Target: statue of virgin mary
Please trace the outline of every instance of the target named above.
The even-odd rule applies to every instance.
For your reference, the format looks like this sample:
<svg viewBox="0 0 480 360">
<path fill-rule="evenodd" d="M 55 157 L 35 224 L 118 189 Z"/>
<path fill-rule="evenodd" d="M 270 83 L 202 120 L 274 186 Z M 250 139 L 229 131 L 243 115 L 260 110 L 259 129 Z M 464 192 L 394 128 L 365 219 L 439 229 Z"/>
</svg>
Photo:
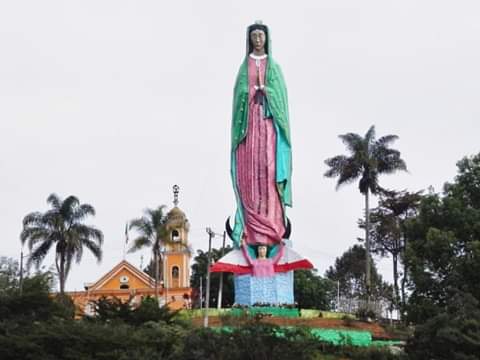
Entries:
<svg viewBox="0 0 480 360">
<path fill-rule="evenodd" d="M 291 145 L 289 124 L 287 92 L 283 75 L 279 66 L 272 58 L 271 51 L 270 31 L 266 25 L 258 22 L 247 27 L 246 40 L 246 56 L 240 67 L 236 80 L 234 89 L 231 144 L 231 176 L 237 203 L 234 228 L 228 232 L 237 249 L 220 260 L 212 267 L 212 271 L 229 271 L 238 274 L 250 274 L 274 277 L 275 273 L 301 268 L 312 268 L 311 263 L 285 247 L 285 240 L 288 236 L 286 208 L 292 205 L 291 179 L 292 168 L 291 159 Z M 258 248 L 266 249 L 267 256 L 260 258 L 258 254 Z M 271 269 L 267 271 L 255 271 L 256 266 Z M 269 266 L 263 266 L 268 262 Z"/>
<path fill-rule="evenodd" d="M 232 238 L 239 246 L 243 237 L 248 245 L 264 245 L 271 246 L 280 244 L 286 229 L 286 219 L 285 208 L 292 205 L 291 184 L 291 150 L 287 93 L 284 79 L 279 66 L 271 57 L 270 31 L 266 25 L 256 23 L 247 28 L 247 53 L 238 73 L 234 90 L 231 149 L 231 175 L 237 201 L 237 208 Z"/>
</svg>

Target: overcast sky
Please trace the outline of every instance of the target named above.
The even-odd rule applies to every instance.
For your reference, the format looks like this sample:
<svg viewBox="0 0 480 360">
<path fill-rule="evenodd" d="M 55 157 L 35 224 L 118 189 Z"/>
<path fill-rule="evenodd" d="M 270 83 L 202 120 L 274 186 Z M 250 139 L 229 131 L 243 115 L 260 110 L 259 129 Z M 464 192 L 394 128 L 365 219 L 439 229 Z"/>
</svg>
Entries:
<svg viewBox="0 0 480 360">
<path fill-rule="evenodd" d="M 393 146 L 401 151 L 410 172 L 381 177 L 383 187 L 415 191 L 432 186 L 437 190 L 456 175 L 456 160 L 480 152 L 480 3 L 476 1 L 357 1 L 139 1 L 1 1 L 0 7 L 0 255 L 19 258 L 21 221 L 28 212 L 47 210 L 46 198 L 52 191 L 63 197 L 73 194 L 96 208 L 97 216 L 88 221 L 105 232 L 104 257 L 100 265 L 85 251 L 82 262 L 71 270 L 66 289 L 81 289 L 84 282 L 95 281 L 122 259 L 125 221 L 140 216 L 145 208 L 165 204 L 172 207 L 172 185 L 180 185 L 180 205 L 191 222 L 190 240 L 194 249 L 207 247 L 206 226 L 222 233 L 224 220 L 236 210 L 229 175 L 230 124 L 233 83 L 239 66 L 245 55 L 245 28 L 259 18 L 271 27 L 273 55 L 283 70 L 288 87 L 293 149 L 293 187 L 294 207 L 288 213 L 293 225 L 292 239 L 295 249 L 309 258 L 322 274 L 362 234 L 356 224 L 363 211 L 363 199 L 354 183 L 335 192 L 335 180 L 324 178 L 324 159 L 346 151 L 337 135 L 349 132 L 365 133 L 370 125 L 376 124 L 377 135 L 396 134 L 401 138 Z M 387 279 L 392 278 L 390 261 L 383 261 L 379 266 Z M 126 256 L 134 265 L 140 265 L 140 253 Z M 44 261 L 47 266 L 54 264 L 51 256 Z M 221 238 L 215 238 L 213 246 L 220 246 Z M 151 254 L 144 250 L 145 262 Z"/>
</svg>

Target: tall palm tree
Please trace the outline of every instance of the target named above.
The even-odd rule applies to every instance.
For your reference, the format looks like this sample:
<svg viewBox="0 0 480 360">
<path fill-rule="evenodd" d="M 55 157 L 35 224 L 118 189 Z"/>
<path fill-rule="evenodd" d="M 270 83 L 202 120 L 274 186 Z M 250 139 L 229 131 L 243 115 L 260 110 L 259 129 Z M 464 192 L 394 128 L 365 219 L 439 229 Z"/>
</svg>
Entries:
<svg viewBox="0 0 480 360">
<path fill-rule="evenodd" d="M 364 137 L 354 133 L 349 133 L 339 136 L 347 148 L 350 156 L 338 155 L 324 161 L 331 168 L 325 172 L 324 176 L 332 178 L 338 177 L 336 187 L 337 191 L 342 185 L 351 183 L 359 179 L 359 190 L 365 197 L 365 236 L 367 260 L 366 263 L 366 281 L 367 297 L 369 296 L 371 284 L 370 264 L 370 241 L 369 237 L 370 227 L 369 193 L 376 194 L 381 190 L 378 180 L 379 174 L 390 174 L 400 170 L 407 170 L 405 161 L 400 157 L 400 151 L 388 147 L 399 137 L 395 135 L 387 135 L 382 137 L 377 140 L 375 136 L 375 127 L 371 126 Z"/>
<path fill-rule="evenodd" d="M 86 217 L 95 215 L 95 210 L 90 204 L 81 204 L 78 198 L 72 195 L 63 200 L 57 194 L 52 194 L 47 198 L 47 202 L 52 208 L 44 213 L 38 212 L 33 212 L 25 216 L 23 220 L 23 227 L 20 237 L 22 244 L 27 243 L 31 254 L 26 265 L 34 264 L 38 267 L 54 244 L 55 246 L 55 263 L 59 279 L 60 293 L 64 294 L 66 281 L 73 261 L 80 263 L 84 248 L 88 249 L 99 262 L 102 256 L 103 233 L 95 227 L 83 224 Z"/>
<path fill-rule="evenodd" d="M 141 218 L 137 218 L 130 221 L 129 229 L 135 229 L 139 235 L 133 240 L 133 243 L 128 252 L 133 252 L 148 247 L 152 249 L 154 259 L 155 273 L 155 295 L 158 300 L 159 262 L 162 261 L 161 254 L 162 246 L 168 242 L 167 217 L 164 212 L 166 205 L 162 205 L 154 209 L 147 208 Z"/>
</svg>

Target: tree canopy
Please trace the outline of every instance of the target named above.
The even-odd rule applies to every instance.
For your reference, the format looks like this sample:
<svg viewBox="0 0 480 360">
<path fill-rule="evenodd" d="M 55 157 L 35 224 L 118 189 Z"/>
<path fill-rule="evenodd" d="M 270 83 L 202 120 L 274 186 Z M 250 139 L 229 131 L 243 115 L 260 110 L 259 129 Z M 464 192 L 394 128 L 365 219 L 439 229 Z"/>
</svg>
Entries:
<svg viewBox="0 0 480 360">
<path fill-rule="evenodd" d="M 195 296 L 193 300 L 196 306 L 200 306 L 199 292 L 200 286 L 200 278 L 202 278 L 202 288 L 203 296 L 205 296 L 206 290 L 206 281 L 208 265 L 208 252 L 201 250 L 197 250 L 197 254 L 193 260 L 190 284 L 194 291 Z M 222 307 L 231 307 L 234 303 L 234 293 L 233 274 L 229 273 L 223 273 L 223 278 Z M 210 307 L 217 307 L 218 292 L 221 274 L 216 272 L 211 274 L 210 291 Z M 217 261 L 222 257 L 222 252 L 221 248 L 212 248 L 211 257 L 211 262 L 212 264 Z M 223 253 L 226 254 L 232 250 L 232 247 L 226 246 Z"/>
<path fill-rule="evenodd" d="M 408 231 L 410 240 L 407 247 L 406 258 L 410 271 L 411 280 L 409 284 L 411 292 L 409 304 L 409 320 L 421 323 L 445 310 L 448 302 L 455 291 L 471 294 L 475 299 L 480 300 L 480 288 L 478 284 L 480 269 L 480 154 L 475 156 L 462 159 L 457 163 L 458 173 L 454 182 L 445 184 L 443 194 L 431 193 L 425 196 L 420 205 L 418 216 L 412 221 Z"/>
<path fill-rule="evenodd" d="M 99 262 L 102 258 L 103 233 L 93 226 L 84 224 L 85 218 L 95 215 L 95 209 L 90 204 L 81 204 L 78 198 L 72 195 L 63 200 L 57 194 L 52 194 L 46 199 L 51 208 L 45 212 L 31 212 L 23 218 L 23 227 L 20 237 L 22 244 L 27 243 L 30 253 L 27 264 L 34 264 L 38 267 L 52 247 L 55 246 L 55 263 L 59 279 L 60 293 L 64 293 L 66 280 L 73 262 L 79 263 L 82 259 L 84 247 L 88 249 Z"/>
<path fill-rule="evenodd" d="M 133 229 L 137 232 L 137 236 L 133 239 L 128 252 L 134 252 L 146 248 L 150 248 L 152 252 L 153 256 L 155 287 L 155 295 L 158 300 L 159 293 L 159 283 L 161 268 L 160 264 L 162 264 L 161 250 L 166 244 L 170 242 L 167 229 L 167 216 L 165 212 L 166 205 L 161 205 L 154 209 L 146 208 L 142 217 L 136 218 L 130 221 L 129 229 Z"/>
<path fill-rule="evenodd" d="M 365 194 L 369 191 L 375 195 L 381 188 L 379 184 L 379 175 L 393 173 L 399 170 L 406 170 L 406 165 L 403 159 L 401 159 L 399 151 L 388 147 L 399 137 L 395 135 L 385 135 L 376 140 L 375 127 L 371 126 L 364 137 L 355 133 L 349 133 L 338 136 L 345 145 L 348 151 L 350 156 L 342 155 L 338 155 L 324 161 L 330 168 L 325 172 L 325 176 L 330 178 L 337 177 L 337 188 L 343 185 L 359 180 L 358 186 L 361 193 Z"/>
<path fill-rule="evenodd" d="M 458 173 L 452 183 L 446 183 L 441 194 L 432 192 L 422 198 L 418 214 L 409 225 L 408 232 L 409 241 L 407 245 L 405 258 L 409 271 L 409 288 L 411 292 L 407 305 L 408 320 L 417 324 L 414 336 L 409 342 L 407 349 L 412 359 L 477 359 L 480 352 L 480 289 L 478 285 L 480 266 L 480 154 L 470 157 L 465 157 L 457 163 Z"/>
<path fill-rule="evenodd" d="M 365 249 L 363 246 L 356 244 L 344 252 L 341 256 L 336 258 L 334 265 L 329 267 L 325 274 L 327 278 L 335 282 L 339 281 L 340 285 L 340 295 L 347 298 L 363 298 L 365 295 Z M 385 287 L 387 286 L 378 272 L 374 262 L 373 263 L 372 258 L 370 262 L 372 278 L 372 295 L 379 297 L 384 295 Z"/>
<path fill-rule="evenodd" d="M 296 270 L 294 273 L 294 291 L 295 301 L 298 305 L 299 308 L 308 309 L 331 310 L 336 294 L 336 286 L 335 282 L 327 278 L 322 277 L 318 275 L 316 270 Z"/>
</svg>

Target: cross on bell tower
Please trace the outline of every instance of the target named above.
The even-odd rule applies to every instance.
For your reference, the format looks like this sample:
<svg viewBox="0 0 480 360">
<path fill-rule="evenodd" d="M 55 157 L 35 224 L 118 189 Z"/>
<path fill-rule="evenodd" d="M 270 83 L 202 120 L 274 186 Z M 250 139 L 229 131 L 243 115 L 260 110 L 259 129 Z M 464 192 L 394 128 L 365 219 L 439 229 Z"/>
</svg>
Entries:
<svg viewBox="0 0 480 360">
<path fill-rule="evenodd" d="M 174 194 L 173 203 L 176 208 L 177 207 L 179 202 L 178 197 L 180 188 L 176 183 L 173 187 L 173 196 Z"/>
<path fill-rule="evenodd" d="M 174 207 L 167 213 L 166 227 L 168 235 L 168 240 L 165 247 L 165 270 L 168 275 L 165 280 L 168 288 L 189 288 L 190 266 L 190 253 L 188 240 L 189 224 L 188 220 L 184 212 L 178 207 L 179 201 L 179 195 L 180 187 L 176 184 L 172 187 L 173 193 L 173 203 Z"/>
</svg>

